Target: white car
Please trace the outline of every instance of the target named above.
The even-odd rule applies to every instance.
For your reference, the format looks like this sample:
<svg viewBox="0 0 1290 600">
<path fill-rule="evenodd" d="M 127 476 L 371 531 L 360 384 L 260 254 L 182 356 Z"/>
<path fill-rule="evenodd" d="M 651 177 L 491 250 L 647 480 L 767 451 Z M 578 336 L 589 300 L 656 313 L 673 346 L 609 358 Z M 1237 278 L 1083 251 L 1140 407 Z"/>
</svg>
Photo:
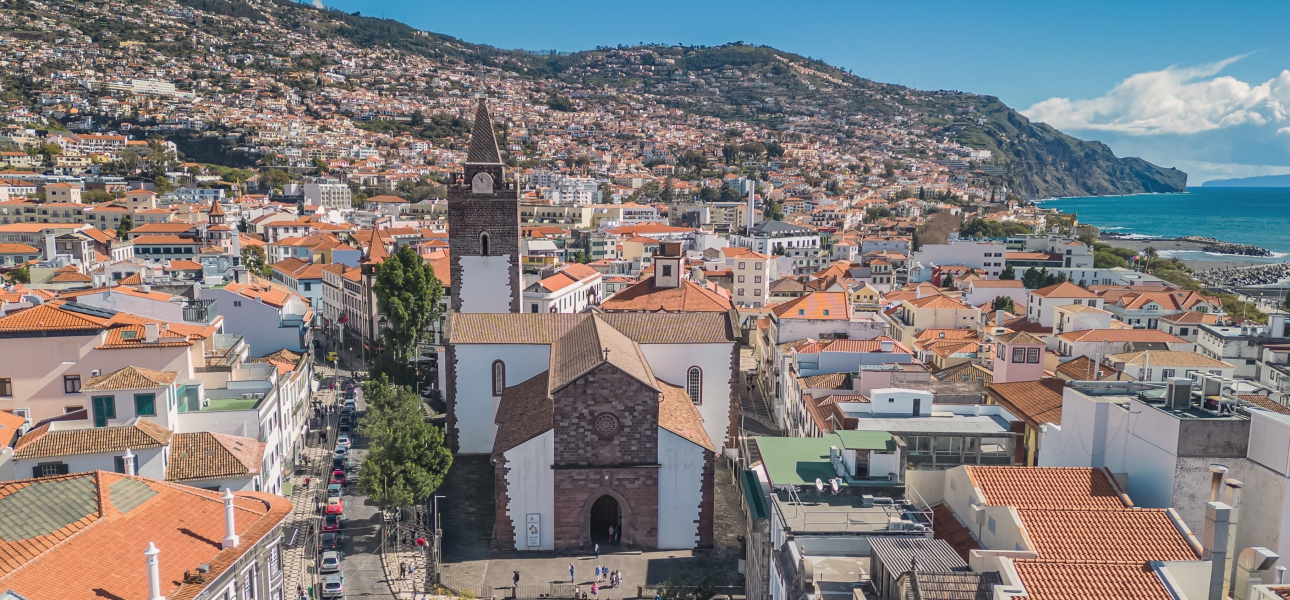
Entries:
<svg viewBox="0 0 1290 600">
<path fill-rule="evenodd" d="M 322 590 L 322 598 L 333 598 L 342 596 L 344 592 L 344 575 L 342 573 L 330 575 L 323 577 Z"/>
<path fill-rule="evenodd" d="M 338 446 L 343 445 L 348 450 L 352 445 L 352 441 L 348 435 L 343 434 L 338 436 L 337 441 Z"/>
<path fill-rule="evenodd" d="M 334 551 L 322 552 L 320 563 L 320 573 L 335 573 L 340 571 L 340 556 L 338 552 Z"/>
</svg>

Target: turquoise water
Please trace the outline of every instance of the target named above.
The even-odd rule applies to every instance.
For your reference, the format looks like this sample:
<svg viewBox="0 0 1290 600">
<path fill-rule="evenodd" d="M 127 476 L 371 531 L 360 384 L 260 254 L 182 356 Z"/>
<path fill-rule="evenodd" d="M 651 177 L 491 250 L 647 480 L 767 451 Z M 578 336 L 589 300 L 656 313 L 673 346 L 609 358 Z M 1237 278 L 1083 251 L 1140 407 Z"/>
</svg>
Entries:
<svg viewBox="0 0 1290 600">
<path fill-rule="evenodd" d="M 1277 253 L 1280 257 L 1269 261 L 1281 261 L 1290 251 L 1290 188 L 1200 188 L 1189 188 L 1186 193 L 1070 198 L 1043 201 L 1041 206 L 1077 213 L 1080 222 L 1094 225 L 1106 231 L 1145 237 L 1175 237 L 1187 235 L 1209 236 L 1228 242 L 1252 244 Z M 1177 257 L 1187 259 L 1202 258 L 1206 253 L 1180 252 Z"/>
</svg>

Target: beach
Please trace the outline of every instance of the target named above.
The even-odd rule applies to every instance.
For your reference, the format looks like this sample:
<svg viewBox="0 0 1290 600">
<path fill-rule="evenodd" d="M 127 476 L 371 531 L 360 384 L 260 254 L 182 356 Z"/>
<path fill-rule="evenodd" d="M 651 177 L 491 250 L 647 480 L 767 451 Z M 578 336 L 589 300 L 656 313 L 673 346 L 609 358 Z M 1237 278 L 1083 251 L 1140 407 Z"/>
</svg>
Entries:
<svg viewBox="0 0 1290 600">
<path fill-rule="evenodd" d="M 1236 255 L 1232 254 L 1213 254 L 1204 252 L 1205 243 L 1175 238 L 1127 238 L 1103 236 L 1100 240 L 1115 247 L 1129 249 L 1139 253 L 1150 246 L 1166 258 L 1180 254 L 1183 261 L 1190 268 L 1197 271 L 1214 269 L 1279 263 L 1287 261 L 1283 258 L 1276 258 Z"/>
</svg>

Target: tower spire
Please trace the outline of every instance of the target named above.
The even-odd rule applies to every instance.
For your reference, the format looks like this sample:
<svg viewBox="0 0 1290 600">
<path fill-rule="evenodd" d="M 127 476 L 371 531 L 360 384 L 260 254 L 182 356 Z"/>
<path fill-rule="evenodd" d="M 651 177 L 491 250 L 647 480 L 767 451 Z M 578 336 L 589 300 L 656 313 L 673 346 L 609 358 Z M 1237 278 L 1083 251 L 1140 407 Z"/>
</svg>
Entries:
<svg viewBox="0 0 1290 600">
<path fill-rule="evenodd" d="M 493 125 L 493 121 L 485 99 L 482 95 L 479 100 L 472 131 L 466 162 L 476 164 L 502 164 Z"/>
</svg>

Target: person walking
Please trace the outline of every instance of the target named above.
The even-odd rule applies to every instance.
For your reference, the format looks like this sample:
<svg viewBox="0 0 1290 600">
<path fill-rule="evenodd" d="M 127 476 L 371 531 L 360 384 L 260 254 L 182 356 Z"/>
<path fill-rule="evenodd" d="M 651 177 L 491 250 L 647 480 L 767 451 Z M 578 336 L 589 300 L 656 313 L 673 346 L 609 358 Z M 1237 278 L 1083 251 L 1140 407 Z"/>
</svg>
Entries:
<svg viewBox="0 0 1290 600">
<path fill-rule="evenodd" d="M 598 598 L 599 584 L 593 582 L 591 589 L 591 594 L 593 598 Z"/>
<path fill-rule="evenodd" d="M 408 566 L 407 566 L 406 562 L 400 562 L 400 579 L 406 579 Z"/>
<path fill-rule="evenodd" d="M 571 583 L 576 583 L 575 576 L 575 568 L 574 563 L 571 562 L 569 566 L 570 577 L 571 579 Z"/>
<path fill-rule="evenodd" d="M 612 544 L 615 540 L 615 532 L 616 532 L 615 528 L 612 524 L 608 529 L 609 537 L 609 542 Z"/>
<path fill-rule="evenodd" d="M 513 573 L 513 587 L 518 587 L 520 579 L 520 574 L 518 570 L 514 570 Z"/>
<path fill-rule="evenodd" d="M 593 547 L 594 556 L 598 561 L 600 550 L 599 545 L 597 542 Z"/>
</svg>

